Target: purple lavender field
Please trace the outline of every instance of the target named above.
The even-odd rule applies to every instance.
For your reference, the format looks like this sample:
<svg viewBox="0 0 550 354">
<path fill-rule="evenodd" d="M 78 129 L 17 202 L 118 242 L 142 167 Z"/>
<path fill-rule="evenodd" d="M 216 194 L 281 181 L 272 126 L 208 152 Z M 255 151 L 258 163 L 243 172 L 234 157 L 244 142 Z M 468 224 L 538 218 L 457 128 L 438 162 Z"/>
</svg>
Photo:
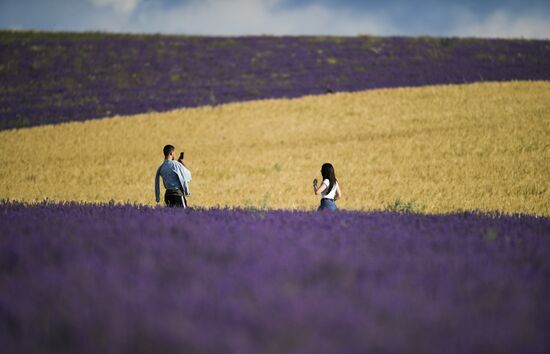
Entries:
<svg viewBox="0 0 550 354">
<path fill-rule="evenodd" d="M 53 33 L 0 31 L 0 130 L 5 129 L 125 114 L 131 114 L 265 98 L 282 98 L 341 91 L 354 91 L 376 88 L 490 81 L 529 80 L 550 80 L 550 41 L 524 40 L 495 40 L 421 37 L 416 38 L 363 36 L 357 37 L 238 37 L 228 38 L 150 35 L 122 35 L 95 33 Z"/>
<path fill-rule="evenodd" d="M 550 345 L 550 219 L 527 216 L 509 216 L 468 213 L 445 215 L 420 215 L 383 212 L 363 213 L 354 212 L 318 213 L 275 211 L 150 209 L 130 206 L 34 205 L 0 203 L 0 341 L 3 353 L 442 353 L 549 353 Z"/>
</svg>

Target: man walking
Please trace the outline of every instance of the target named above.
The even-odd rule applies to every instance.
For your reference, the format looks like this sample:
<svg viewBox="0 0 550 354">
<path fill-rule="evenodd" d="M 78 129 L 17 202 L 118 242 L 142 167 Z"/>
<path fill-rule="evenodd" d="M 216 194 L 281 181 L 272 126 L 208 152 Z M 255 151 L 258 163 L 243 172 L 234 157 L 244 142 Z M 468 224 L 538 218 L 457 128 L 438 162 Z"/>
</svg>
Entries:
<svg viewBox="0 0 550 354">
<path fill-rule="evenodd" d="M 174 154 L 175 148 L 171 145 L 166 145 L 163 149 L 165 160 L 157 170 L 155 178 L 155 190 L 156 202 L 160 203 L 160 192 L 159 177 L 161 176 L 166 190 L 165 195 L 165 202 L 168 207 L 181 207 L 186 208 L 187 204 L 185 196 L 190 196 L 189 183 L 191 180 L 191 172 L 183 165 L 183 161 L 174 161 Z"/>
</svg>

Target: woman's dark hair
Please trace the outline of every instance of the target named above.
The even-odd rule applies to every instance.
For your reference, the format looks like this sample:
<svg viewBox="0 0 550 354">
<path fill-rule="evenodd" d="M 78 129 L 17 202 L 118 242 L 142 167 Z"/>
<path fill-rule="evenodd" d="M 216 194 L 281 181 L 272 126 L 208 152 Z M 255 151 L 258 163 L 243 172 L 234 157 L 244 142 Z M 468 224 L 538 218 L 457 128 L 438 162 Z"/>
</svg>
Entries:
<svg viewBox="0 0 550 354">
<path fill-rule="evenodd" d="M 333 167 L 331 163 L 326 163 L 322 165 L 321 172 L 323 179 L 328 179 L 329 181 L 329 185 L 327 190 L 327 194 L 331 192 L 337 180 L 335 176 L 335 172 Z"/>
<path fill-rule="evenodd" d="M 171 145 L 166 145 L 165 147 L 164 145 L 163 152 L 165 157 L 166 157 L 175 150 L 175 147 Z"/>
</svg>

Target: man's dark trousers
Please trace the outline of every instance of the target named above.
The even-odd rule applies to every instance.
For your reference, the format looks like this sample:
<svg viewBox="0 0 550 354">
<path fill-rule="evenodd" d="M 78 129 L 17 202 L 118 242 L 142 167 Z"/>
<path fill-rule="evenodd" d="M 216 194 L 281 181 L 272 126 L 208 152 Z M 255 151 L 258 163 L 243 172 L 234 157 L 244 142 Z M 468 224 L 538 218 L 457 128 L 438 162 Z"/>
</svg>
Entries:
<svg viewBox="0 0 550 354">
<path fill-rule="evenodd" d="M 185 208 L 187 207 L 187 203 L 183 192 L 181 189 L 167 189 L 165 193 L 165 202 L 168 207 L 180 207 Z"/>
</svg>

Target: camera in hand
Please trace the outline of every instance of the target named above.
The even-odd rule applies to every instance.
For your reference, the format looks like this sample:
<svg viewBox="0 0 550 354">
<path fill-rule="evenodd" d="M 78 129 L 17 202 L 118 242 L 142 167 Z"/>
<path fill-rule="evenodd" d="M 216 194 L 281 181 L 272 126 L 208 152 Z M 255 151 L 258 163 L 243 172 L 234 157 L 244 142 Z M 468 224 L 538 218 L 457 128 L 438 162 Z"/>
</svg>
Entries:
<svg viewBox="0 0 550 354">
<path fill-rule="evenodd" d="M 180 154 L 178 160 L 182 161 L 184 158 L 184 152 L 180 152 Z"/>
</svg>

